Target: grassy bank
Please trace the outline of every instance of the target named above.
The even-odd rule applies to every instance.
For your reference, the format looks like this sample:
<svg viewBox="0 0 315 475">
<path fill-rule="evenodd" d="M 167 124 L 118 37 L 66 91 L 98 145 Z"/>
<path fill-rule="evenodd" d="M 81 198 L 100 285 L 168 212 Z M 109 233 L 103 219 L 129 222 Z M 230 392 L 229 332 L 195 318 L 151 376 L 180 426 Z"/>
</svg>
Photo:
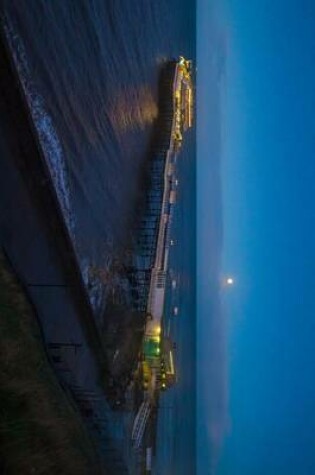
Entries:
<svg viewBox="0 0 315 475">
<path fill-rule="evenodd" d="M 101 473 L 93 447 L 74 407 L 59 385 L 45 353 L 40 332 L 34 312 L 25 295 L 22 288 L 0 251 L 0 420 L 0 472 L 4 474 L 36 474 L 73 475 L 90 474 L 97 475 Z"/>
</svg>

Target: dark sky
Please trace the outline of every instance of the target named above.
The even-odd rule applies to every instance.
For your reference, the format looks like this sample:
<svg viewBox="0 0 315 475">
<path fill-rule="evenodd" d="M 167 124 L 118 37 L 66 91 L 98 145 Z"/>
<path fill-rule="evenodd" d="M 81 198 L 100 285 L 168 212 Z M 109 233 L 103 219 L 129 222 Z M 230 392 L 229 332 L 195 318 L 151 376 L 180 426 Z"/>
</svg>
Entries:
<svg viewBox="0 0 315 475">
<path fill-rule="evenodd" d="M 198 242 L 199 414 L 200 474 L 208 474 L 214 459 L 219 459 L 216 471 L 219 475 L 313 475 L 315 471 L 315 298 L 315 196 L 314 189 L 315 167 L 315 123 L 314 116 L 315 94 L 315 1 L 228 0 L 217 16 L 210 8 L 211 2 L 200 0 L 198 18 L 198 215 Z M 221 285 L 223 276 L 228 274 L 235 276 L 236 285 L 228 290 Z M 218 195 L 221 190 L 222 208 Z"/>
</svg>

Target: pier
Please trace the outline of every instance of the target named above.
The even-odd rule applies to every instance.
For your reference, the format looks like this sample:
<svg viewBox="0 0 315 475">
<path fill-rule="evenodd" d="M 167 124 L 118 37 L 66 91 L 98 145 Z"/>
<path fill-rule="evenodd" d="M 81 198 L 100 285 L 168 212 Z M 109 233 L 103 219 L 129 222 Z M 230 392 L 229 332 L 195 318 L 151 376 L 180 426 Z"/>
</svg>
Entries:
<svg viewBox="0 0 315 475">
<path fill-rule="evenodd" d="M 152 192 L 160 192 L 160 212 L 156 243 L 156 248 L 153 265 L 151 270 L 149 290 L 147 304 L 147 319 L 145 331 L 145 339 L 149 340 L 153 338 L 158 343 L 160 342 L 161 324 L 163 316 L 166 290 L 166 279 L 168 270 L 169 250 L 171 243 L 171 227 L 176 197 L 178 180 L 176 178 L 176 165 L 182 143 L 184 131 L 191 126 L 191 103 L 192 99 L 190 71 L 191 63 L 180 56 L 180 60 L 173 64 L 173 77 L 170 85 L 171 97 L 167 118 L 167 123 L 170 125 L 169 134 L 165 149 L 160 152 L 164 159 L 163 186 L 156 189 L 152 188 Z M 156 355 L 160 361 L 163 348 L 157 346 L 156 351 Z"/>
<path fill-rule="evenodd" d="M 143 359 L 140 373 L 143 379 L 144 398 L 135 418 L 132 433 L 133 446 L 137 448 L 146 445 L 148 450 L 155 441 L 143 441 L 146 425 L 150 420 L 150 414 L 158 404 L 158 395 L 160 390 L 165 390 L 176 381 L 176 373 L 172 351 L 173 345 L 169 338 L 163 335 L 162 326 L 164 311 L 170 247 L 174 244 L 171 235 L 172 222 L 176 203 L 178 179 L 176 177 L 176 167 L 180 152 L 184 133 L 192 125 L 192 87 L 190 73 L 191 63 L 180 56 L 180 60 L 169 64 L 162 77 L 164 101 L 162 105 L 161 120 L 165 126 L 162 132 L 161 145 L 152 158 L 150 165 L 150 186 L 147 196 L 146 211 L 142 219 L 143 228 L 140 237 L 141 251 L 138 256 L 138 261 L 136 267 L 143 266 L 146 270 L 146 284 L 144 293 L 146 318 L 143 345 Z M 155 430 L 151 428 L 152 435 Z M 152 419 L 151 424 L 155 425 Z"/>
</svg>

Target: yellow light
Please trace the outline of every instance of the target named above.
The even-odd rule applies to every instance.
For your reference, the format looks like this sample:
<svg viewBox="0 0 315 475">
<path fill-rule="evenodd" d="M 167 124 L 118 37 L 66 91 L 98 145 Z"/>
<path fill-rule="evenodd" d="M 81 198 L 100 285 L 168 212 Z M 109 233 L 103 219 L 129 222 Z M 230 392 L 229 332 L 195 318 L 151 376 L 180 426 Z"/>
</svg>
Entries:
<svg viewBox="0 0 315 475">
<path fill-rule="evenodd" d="M 170 370 L 171 374 L 175 374 L 174 364 L 173 355 L 171 351 L 170 352 Z"/>
<path fill-rule="evenodd" d="M 158 335 L 162 334 L 161 333 L 161 328 L 159 325 L 156 329 L 157 336 Z"/>
</svg>

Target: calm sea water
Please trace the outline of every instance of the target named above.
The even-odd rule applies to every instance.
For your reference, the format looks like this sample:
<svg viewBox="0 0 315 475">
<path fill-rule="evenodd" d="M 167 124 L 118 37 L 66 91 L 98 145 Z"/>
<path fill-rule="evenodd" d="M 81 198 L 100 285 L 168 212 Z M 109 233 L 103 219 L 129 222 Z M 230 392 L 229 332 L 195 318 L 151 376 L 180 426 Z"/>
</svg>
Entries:
<svg viewBox="0 0 315 475">
<path fill-rule="evenodd" d="M 149 157 L 149 145 L 158 112 L 157 91 L 159 71 L 164 62 L 181 54 L 191 58 L 195 58 L 195 5 L 193 1 L 165 0 L 95 0 L 85 1 L 12 0 L 2 3 L 4 7 L 6 31 L 44 154 L 50 169 L 60 204 L 80 262 L 82 272 L 96 313 L 101 313 L 106 305 L 107 286 L 102 277 L 111 264 L 113 258 L 128 241 L 139 198 L 143 192 L 141 185 L 143 167 Z M 176 241 L 171 258 L 171 271 L 178 276 L 179 288 L 174 292 L 169 291 L 166 322 L 177 342 L 176 359 L 179 376 L 179 384 L 162 398 L 158 427 L 158 450 L 155 470 L 158 475 L 177 474 L 194 474 L 195 437 L 194 428 L 195 270 L 195 148 L 194 131 L 189 131 L 179 162 L 179 199 L 174 221 L 173 235 Z M 169 317 L 175 301 L 180 310 L 177 321 Z"/>
</svg>

